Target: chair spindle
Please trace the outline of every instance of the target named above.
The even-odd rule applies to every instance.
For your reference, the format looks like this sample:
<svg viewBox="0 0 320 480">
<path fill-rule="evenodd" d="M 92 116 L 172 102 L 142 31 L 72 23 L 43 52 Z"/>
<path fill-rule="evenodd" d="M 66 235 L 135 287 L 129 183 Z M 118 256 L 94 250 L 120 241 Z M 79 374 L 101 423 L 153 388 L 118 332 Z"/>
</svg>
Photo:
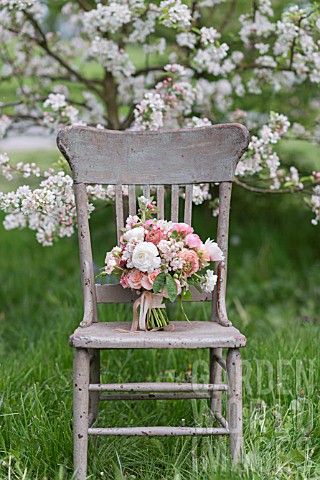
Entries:
<svg viewBox="0 0 320 480">
<path fill-rule="evenodd" d="M 150 185 L 146 184 L 148 185 L 143 185 L 142 188 L 143 194 L 148 200 L 150 197 Z"/>
<path fill-rule="evenodd" d="M 135 215 L 136 213 L 136 189 L 135 185 L 129 185 L 128 189 L 129 201 L 129 214 L 131 215 Z"/>
<path fill-rule="evenodd" d="M 172 185 L 171 190 L 171 219 L 174 223 L 179 221 L 179 185 Z"/>
<path fill-rule="evenodd" d="M 119 242 L 121 234 L 121 230 L 124 226 L 123 202 L 123 200 L 122 185 L 116 185 L 116 215 L 117 235 L 117 240 L 119 244 Z"/>
<path fill-rule="evenodd" d="M 165 192 L 164 187 L 163 185 L 159 185 L 158 187 L 157 185 L 157 207 L 159 211 L 158 213 L 158 217 L 159 219 L 163 219 L 164 217 L 164 194 Z"/>
<path fill-rule="evenodd" d="M 184 215 L 184 222 L 190 225 L 191 225 L 192 217 L 192 205 L 193 189 L 193 185 L 188 184 L 185 188 L 185 196 Z"/>
</svg>

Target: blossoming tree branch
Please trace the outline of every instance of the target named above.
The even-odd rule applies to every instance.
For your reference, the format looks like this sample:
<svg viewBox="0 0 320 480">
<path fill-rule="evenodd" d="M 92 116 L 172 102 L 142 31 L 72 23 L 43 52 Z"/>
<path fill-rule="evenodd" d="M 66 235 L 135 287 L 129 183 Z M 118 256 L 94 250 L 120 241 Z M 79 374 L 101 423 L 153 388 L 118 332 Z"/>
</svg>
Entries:
<svg viewBox="0 0 320 480">
<path fill-rule="evenodd" d="M 79 124 L 111 129 L 155 130 L 183 127 L 199 127 L 215 123 L 238 121 L 247 125 L 251 133 L 251 143 L 237 170 L 236 183 L 250 191 L 271 193 L 292 193 L 300 196 L 313 213 L 312 224 L 320 221 L 320 172 L 299 172 L 296 165 L 287 164 L 278 156 L 277 143 L 296 138 L 309 142 L 320 142 L 319 109 L 320 100 L 316 98 L 320 81 L 320 10 L 318 4 L 310 2 L 304 7 L 286 5 L 268 0 L 252 0 L 245 3 L 246 12 L 242 12 L 244 2 L 219 0 L 165 0 L 153 2 L 146 0 L 116 0 L 112 1 L 74 0 L 63 4 L 54 28 L 48 29 L 48 18 L 55 2 L 41 2 L 37 0 L 2 0 L 0 7 L 0 62 L 1 82 L 17 85 L 16 99 L 0 103 L 0 136 L 36 125 L 55 133 L 63 125 Z M 7 152 L 0 152 L 0 163 L 3 175 L 9 181 L 15 176 L 39 178 L 39 185 L 35 189 L 23 184 L 15 191 L 0 194 L 0 209 L 5 212 L 4 226 L 8 229 L 28 227 L 36 231 L 37 240 L 45 246 L 51 245 L 56 238 L 73 235 L 75 226 L 75 208 L 71 177 L 62 165 L 42 172 L 37 164 L 12 163 Z M 115 189 L 98 185 L 88 187 L 90 213 L 97 201 L 113 202 Z M 194 187 L 193 198 L 195 204 L 209 201 L 214 214 L 218 214 L 218 205 L 211 198 L 209 185 Z M 270 95 L 285 110 L 278 113 L 265 111 L 264 102 Z"/>
</svg>

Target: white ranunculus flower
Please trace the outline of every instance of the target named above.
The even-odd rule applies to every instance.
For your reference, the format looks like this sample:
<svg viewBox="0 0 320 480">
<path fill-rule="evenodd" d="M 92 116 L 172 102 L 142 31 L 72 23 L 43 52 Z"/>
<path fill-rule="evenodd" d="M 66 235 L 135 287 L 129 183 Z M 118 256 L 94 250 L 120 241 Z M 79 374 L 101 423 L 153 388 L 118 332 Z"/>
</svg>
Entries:
<svg viewBox="0 0 320 480">
<path fill-rule="evenodd" d="M 161 261 L 157 247 L 153 243 L 149 242 L 140 242 L 136 247 L 133 253 L 132 260 L 134 267 L 143 272 L 151 273 L 156 269 L 160 267 Z"/>
<path fill-rule="evenodd" d="M 211 293 L 214 289 L 215 284 L 216 286 L 217 279 L 217 275 L 214 275 L 214 272 L 211 270 L 207 270 L 206 274 L 203 281 L 202 286 L 205 291 Z"/>
<path fill-rule="evenodd" d="M 220 261 L 224 260 L 224 256 L 222 250 L 218 247 L 217 243 L 209 239 L 207 239 L 204 245 L 205 248 L 210 257 L 210 261 Z"/>
<path fill-rule="evenodd" d="M 124 240 L 129 242 L 130 241 L 142 242 L 144 240 L 145 230 L 143 227 L 137 227 L 130 230 L 126 231 L 123 235 Z"/>
</svg>

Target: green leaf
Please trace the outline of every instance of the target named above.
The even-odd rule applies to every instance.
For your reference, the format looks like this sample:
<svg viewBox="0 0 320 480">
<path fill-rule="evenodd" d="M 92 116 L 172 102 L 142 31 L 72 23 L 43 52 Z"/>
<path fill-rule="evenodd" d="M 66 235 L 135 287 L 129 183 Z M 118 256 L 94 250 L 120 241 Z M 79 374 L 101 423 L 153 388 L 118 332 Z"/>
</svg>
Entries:
<svg viewBox="0 0 320 480">
<path fill-rule="evenodd" d="M 191 290 L 186 290 L 183 294 L 183 298 L 186 300 L 191 300 L 192 296 L 191 292 L 189 291 Z"/>
<path fill-rule="evenodd" d="M 309 176 L 304 176 L 300 178 L 300 181 L 303 183 L 307 181 L 311 181 L 315 178 L 311 175 Z"/>
<path fill-rule="evenodd" d="M 288 462 L 298 464 L 302 464 L 305 460 L 305 456 L 303 451 L 301 450 L 296 449 L 294 450 L 290 450 L 292 451 L 288 452 L 288 455 L 286 459 Z"/>
<path fill-rule="evenodd" d="M 176 239 L 178 237 L 178 233 L 175 229 L 171 234 L 171 238 Z"/>
<path fill-rule="evenodd" d="M 167 274 L 166 279 L 166 288 L 168 295 L 169 300 L 172 302 L 174 302 L 176 298 L 178 291 L 176 282 L 170 274 Z"/>
<path fill-rule="evenodd" d="M 153 291 L 155 294 L 159 293 L 162 287 L 165 280 L 165 278 L 166 274 L 163 272 L 158 275 L 157 276 L 154 281 L 153 286 Z"/>
</svg>

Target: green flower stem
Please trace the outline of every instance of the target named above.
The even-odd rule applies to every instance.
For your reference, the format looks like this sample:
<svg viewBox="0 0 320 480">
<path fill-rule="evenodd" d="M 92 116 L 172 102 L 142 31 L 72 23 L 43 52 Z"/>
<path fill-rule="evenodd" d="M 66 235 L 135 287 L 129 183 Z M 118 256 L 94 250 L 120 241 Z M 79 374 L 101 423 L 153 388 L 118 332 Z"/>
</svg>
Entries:
<svg viewBox="0 0 320 480">
<path fill-rule="evenodd" d="M 162 328 L 169 324 L 169 320 L 167 316 L 166 308 L 153 308 L 148 310 L 147 317 L 147 329 L 150 330 L 156 328 Z"/>
</svg>

